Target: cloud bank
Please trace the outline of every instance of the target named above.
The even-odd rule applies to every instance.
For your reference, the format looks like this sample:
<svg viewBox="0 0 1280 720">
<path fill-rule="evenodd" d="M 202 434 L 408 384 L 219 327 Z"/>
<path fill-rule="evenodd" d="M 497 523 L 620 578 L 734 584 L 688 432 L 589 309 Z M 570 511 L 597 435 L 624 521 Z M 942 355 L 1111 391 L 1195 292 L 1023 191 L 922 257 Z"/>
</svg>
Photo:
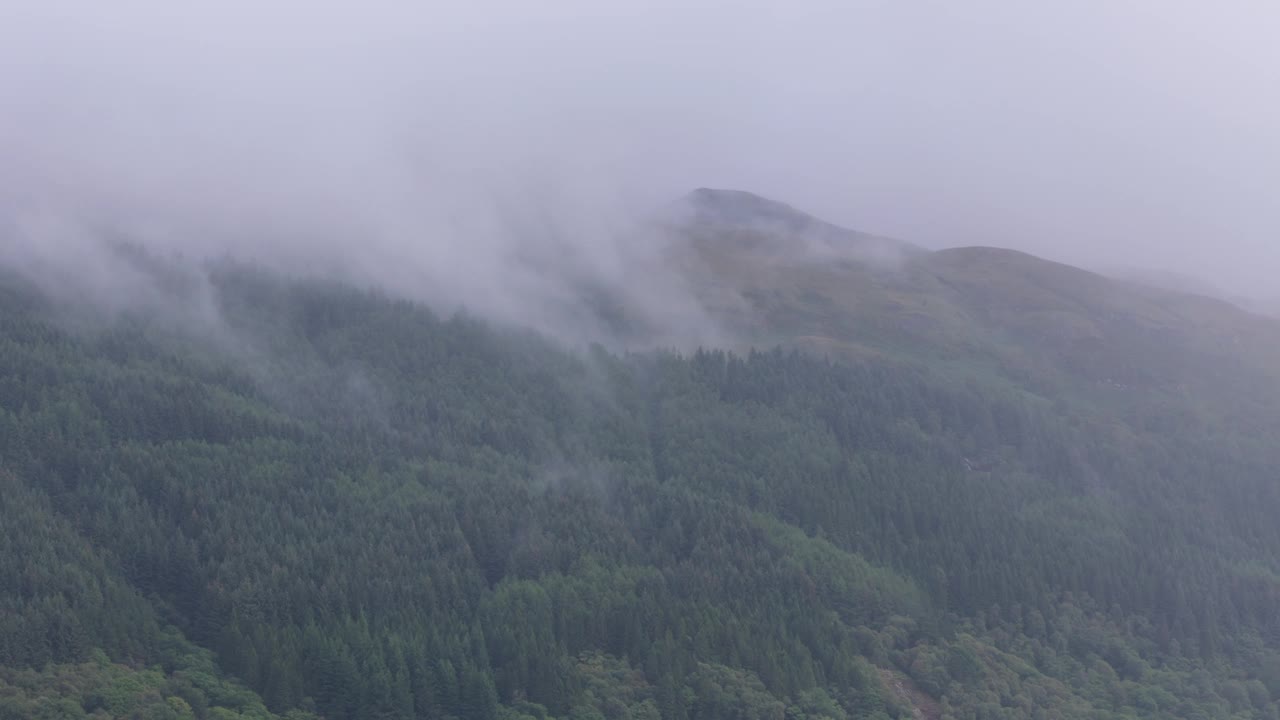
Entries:
<svg viewBox="0 0 1280 720">
<path fill-rule="evenodd" d="M 662 238 L 638 230 L 650 209 L 697 186 L 738 187 L 773 196 L 846 226 L 934 246 L 974 243 L 1007 245 L 1086 265 L 1140 266 L 1195 274 L 1240 293 L 1266 289 L 1279 264 L 1280 205 L 1271 198 L 1280 183 L 1280 53 L 1274 47 L 1280 9 L 1268 3 L 1079 2 L 1053 8 L 1017 3 L 767 2 L 474 2 L 196 2 L 51 0 L 0 6 L 0 236 L 6 260 L 111 286 L 127 281 L 102 268 L 93 243 L 110 234 L 197 258 L 230 254 L 310 272 L 341 273 L 437 303 L 462 304 L 510 321 L 571 325 L 581 282 L 614 289 L 662 325 L 702 327 L 686 290 L 662 268 Z"/>
</svg>

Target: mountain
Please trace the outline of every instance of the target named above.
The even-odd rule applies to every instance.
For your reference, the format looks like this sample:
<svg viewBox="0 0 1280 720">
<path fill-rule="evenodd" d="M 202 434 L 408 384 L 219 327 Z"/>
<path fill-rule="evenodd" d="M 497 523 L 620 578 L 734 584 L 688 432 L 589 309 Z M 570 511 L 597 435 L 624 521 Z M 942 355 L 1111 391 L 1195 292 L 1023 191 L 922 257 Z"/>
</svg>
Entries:
<svg viewBox="0 0 1280 720">
<path fill-rule="evenodd" d="M 786 204 L 743 191 L 701 188 L 687 195 L 681 204 L 680 231 L 691 235 L 698 244 L 706 245 L 705 233 L 720 240 L 731 238 L 737 254 L 765 255 L 784 262 L 810 262 L 830 260 L 855 260 L 878 266 L 894 265 L 904 258 L 921 253 L 920 248 L 902 241 L 854 231 L 817 219 Z"/>
<path fill-rule="evenodd" d="M 884 263 L 885 253 L 865 254 L 861 244 L 868 236 L 829 226 L 789 209 L 785 226 L 777 225 L 778 207 L 735 201 L 735 216 L 727 229 L 698 215 L 681 230 L 693 239 L 679 259 L 709 307 L 755 345 L 792 344 L 846 361 L 874 355 L 971 373 L 1058 401 L 1087 400 L 1093 403 L 1188 401 L 1232 416 L 1257 406 L 1260 421 L 1276 409 L 1273 389 L 1280 380 L 1280 322 L 1215 298 L 1114 279 L 1012 250 L 984 247 L 961 247 L 932 252 L 886 240 L 878 247 L 896 249 L 895 262 Z M 793 228 L 821 227 L 823 236 L 841 238 L 839 252 L 817 257 L 801 252 L 779 257 L 752 252 L 756 246 L 795 245 Z M 694 194 L 691 202 L 702 203 L 705 196 Z"/>
<path fill-rule="evenodd" d="M 569 347 L 554 339 L 341 284 L 221 261 L 192 272 L 137 258 L 163 300 L 100 313 L 71 307 L 15 274 L 0 274 L 0 717 L 597 719 L 1108 718 L 1280 718 L 1280 422 L 1280 324 L 1223 302 L 1129 283 L 1004 249 L 960 248 L 935 252 L 840 228 L 749 193 L 700 190 L 668 222 L 670 261 L 732 342 L 688 352 Z"/>
</svg>

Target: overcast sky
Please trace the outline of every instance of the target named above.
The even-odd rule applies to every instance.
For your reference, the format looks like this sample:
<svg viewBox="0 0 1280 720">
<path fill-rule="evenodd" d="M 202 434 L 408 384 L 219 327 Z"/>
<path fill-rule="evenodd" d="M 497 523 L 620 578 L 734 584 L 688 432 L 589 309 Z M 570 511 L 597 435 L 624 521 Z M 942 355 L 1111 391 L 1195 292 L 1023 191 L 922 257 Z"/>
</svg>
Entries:
<svg viewBox="0 0 1280 720">
<path fill-rule="evenodd" d="M 9 234 L 69 245 L 66 217 L 121 219 L 159 234 L 234 236 L 249 249 L 264 242 L 304 245 L 325 232 L 392 264 L 423 228 L 450 240 L 434 244 L 429 261 L 475 272 L 512 248 L 503 235 L 554 206 L 547 230 L 593 237 L 626 210 L 672 198 L 699 185 L 757 191 L 845 225 L 933 246 L 981 243 L 1008 246 L 1091 266 L 1145 266 L 1198 275 L 1235 290 L 1267 295 L 1280 260 L 1280 4 L 1273 0 L 1112 0 L 917 2 L 524 1 L 404 2 L 0 0 L 0 205 Z"/>
</svg>

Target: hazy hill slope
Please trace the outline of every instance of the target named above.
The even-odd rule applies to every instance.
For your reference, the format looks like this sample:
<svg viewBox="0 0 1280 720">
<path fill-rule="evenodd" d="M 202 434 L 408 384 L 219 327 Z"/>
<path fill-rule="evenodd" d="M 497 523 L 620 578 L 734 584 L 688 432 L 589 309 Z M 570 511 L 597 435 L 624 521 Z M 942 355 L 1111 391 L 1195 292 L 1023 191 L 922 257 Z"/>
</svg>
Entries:
<svg viewBox="0 0 1280 720">
<path fill-rule="evenodd" d="M 203 296 L 170 283 L 171 302 L 112 317 L 71 314 L 8 276 L 0 282 L 0 666 L 0 718 L 53 711 L 201 718 L 295 712 L 335 718 L 878 718 L 911 716 L 912 706 L 948 718 L 1276 717 L 1280 706 L 1280 448 L 1267 323 L 1227 306 L 1142 290 L 1028 256 L 990 249 L 838 255 L 843 234 L 823 228 L 823 242 L 783 253 L 793 230 L 762 230 L 736 214 L 688 219 L 682 267 L 704 280 L 706 303 L 749 339 L 822 348 L 829 358 L 781 350 L 614 353 L 568 349 L 551 340 L 331 283 L 297 280 L 231 264 L 209 268 Z M 177 320 L 200 317 L 198 338 Z"/>
<path fill-rule="evenodd" d="M 703 300 L 738 330 L 761 342 L 790 341 L 847 357 L 894 354 L 913 360 L 986 369 L 994 375 L 1046 393 L 1104 395 L 1161 393 L 1214 405 L 1265 403 L 1274 411 L 1280 370 L 1280 322 L 1214 299 L 1114 279 L 1000 247 L 963 247 L 932 252 L 878 238 L 874 250 L 866 249 L 870 236 L 831 226 L 786 206 L 745 193 L 702 190 L 686 199 L 694 209 L 677 229 L 687 240 L 677 248 L 677 260 L 702 291 Z"/>
<path fill-rule="evenodd" d="M 778 221 L 779 207 L 760 198 L 762 222 L 752 223 L 754 196 L 734 195 L 732 222 L 721 222 L 716 212 L 696 213 L 681 229 L 689 241 L 680 260 L 705 289 L 704 300 L 743 333 L 765 342 L 781 342 L 857 363 L 869 357 L 926 369 L 959 383 L 977 383 L 988 391 L 1013 390 L 1066 413 L 1090 432 L 1110 434 L 1117 457 L 1086 459 L 1078 447 L 1067 449 L 1075 482 L 1124 497 L 1134 513 L 1157 487 L 1177 485 L 1185 501 L 1177 515 L 1163 518 L 1172 528 L 1192 528 L 1206 513 L 1235 518 L 1224 537 L 1203 538 L 1204 544 L 1246 543 L 1271 533 L 1271 524 L 1256 509 L 1277 497 L 1274 467 L 1280 467 L 1275 441 L 1280 435 L 1280 323 L 1219 300 L 1113 279 L 1015 251 L 988 247 L 968 247 L 929 252 L 907 247 L 892 262 L 861 252 L 858 233 L 845 232 L 848 241 L 830 252 L 764 256 L 751 250 L 756 246 L 805 248 L 804 229 L 819 223 L 786 206 L 787 222 Z M 1142 472 L 1124 457 L 1159 458 L 1158 466 Z M 692 205 L 721 203 L 703 191 L 688 198 Z M 1223 476 L 1248 483 L 1248 490 L 1217 486 Z M 1169 448 L 1172 435 L 1184 438 Z"/>
</svg>

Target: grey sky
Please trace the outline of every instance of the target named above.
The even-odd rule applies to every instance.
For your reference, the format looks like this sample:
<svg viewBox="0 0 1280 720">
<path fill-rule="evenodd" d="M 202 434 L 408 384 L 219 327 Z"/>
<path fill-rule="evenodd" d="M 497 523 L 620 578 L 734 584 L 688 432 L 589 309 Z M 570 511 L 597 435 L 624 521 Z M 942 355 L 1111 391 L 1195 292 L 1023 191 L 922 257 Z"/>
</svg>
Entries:
<svg viewBox="0 0 1280 720">
<path fill-rule="evenodd" d="M 449 266 L 430 282 L 499 294 L 511 283 L 539 284 L 546 279 L 491 272 L 513 255 L 512 227 L 561 236 L 577 262 L 627 275 L 634 257 L 594 245 L 633 211 L 700 186 L 736 187 L 781 199 L 841 224 L 934 246 L 977 243 L 1009 246 L 1092 266 L 1146 265 L 1201 276 L 1239 291 L 1267 294 L 1280 258 L 1280 5 L 1272 0 L 1124 0 L 916 2 L 670 2 L 401 2 L 0 0 L 0 209 L 26 246 L 73 248 L 85 221 L 108 221 L 183 244 L 265 252 L 344 248 L 315 261 L 366 264 L 371 272 Z"/>
</svg>

